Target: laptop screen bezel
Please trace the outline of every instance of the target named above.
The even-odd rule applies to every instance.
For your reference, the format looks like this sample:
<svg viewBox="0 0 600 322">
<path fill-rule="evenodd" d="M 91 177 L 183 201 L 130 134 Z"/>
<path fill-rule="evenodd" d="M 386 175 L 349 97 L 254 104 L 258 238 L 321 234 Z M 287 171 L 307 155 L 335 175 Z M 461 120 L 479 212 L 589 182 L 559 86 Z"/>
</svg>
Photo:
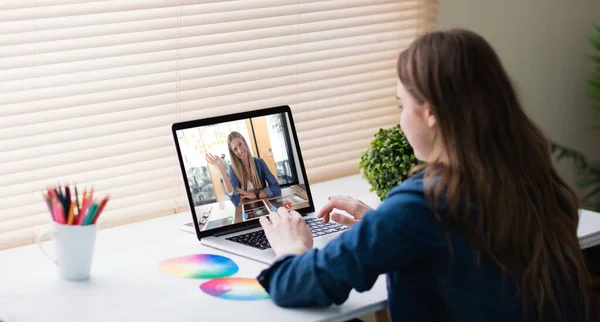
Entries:
<svg viewBox="0 0 600 322">
<path fill-rule="evenodd" d="M 227 122 L 253 118 L 269 115 L 284 113 L 287 115 L 292 134 L 292 140 L 296 150 L 300 169 L 304 182 L 309 203 L 308 207 L 296 210 L 303 216 L 315 211 L 315 208 L 308 180 L 295 126 L 291 109 L 288 105 L 280 106 L 261 109 L 194 120 L 174 123 L 171 127 L 177 153 L 180 170 L 184 184 L 190 213 L 192 214 L 196 234 L 199 240 L 206 237 L 216 235 L 221 235 L 232 232 L 260 227 L 259 220 L 251 220 L 244 222 L 233 224 L 204 231 L 200 231 L 196 212 L 188 181 L 177 134 L 177 131 L 192 128 L 222 123 Z M 291 160 L 294 160 L 293 149 L 290 149 L 291 156 Z"/>
</svg>

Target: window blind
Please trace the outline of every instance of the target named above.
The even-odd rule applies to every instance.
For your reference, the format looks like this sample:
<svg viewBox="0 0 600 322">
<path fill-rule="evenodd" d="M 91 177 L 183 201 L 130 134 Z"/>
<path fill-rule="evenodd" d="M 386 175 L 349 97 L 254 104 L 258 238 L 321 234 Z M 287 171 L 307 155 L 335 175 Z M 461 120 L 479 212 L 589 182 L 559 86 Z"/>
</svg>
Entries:
<svg viewBox="0 0 600 322">
<path fill-rule="evenodd" d="M 394 96 L 396 82 L 395 61 L 399 52 L 420 34 L 434 28 L 437 14 L 437 0 L 341 0 L 331 1 L 285 0 L 210 1 L 204 0 L 130 0 L 108 1 L 80 0 L 4 0 L 0 7 L 0 249 L 32 242 L 38 231 L 51 221 L 40 193 L 46 186 L 67 183 L 94 188 L 100 194 L 110 193 L 112 198 L 99 222 L 105 227 L 187 210 L 186 198 L 169 127 L 174 122 L 280 105 L 291 105 L 309 178 L 312 183 L 358 172 L 359 157 L 380 127 L 390 127 L 398 122 L 398 111 Z"/>
</svg>

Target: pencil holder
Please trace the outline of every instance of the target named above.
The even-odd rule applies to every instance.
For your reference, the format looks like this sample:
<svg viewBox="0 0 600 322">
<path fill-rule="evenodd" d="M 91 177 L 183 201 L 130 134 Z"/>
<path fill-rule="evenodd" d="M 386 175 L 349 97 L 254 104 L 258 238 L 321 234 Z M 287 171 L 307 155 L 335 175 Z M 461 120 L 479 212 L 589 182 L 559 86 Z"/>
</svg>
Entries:
<svg viewBox="0 0 600 322">
<path fill-rule="evenodd" d="M 89 279 L 90 275 L 95 244 L 97 228 L 97 224 L 85 225 L 71 225 L 61 224 L 54 222 L 51 228 L 40 232 L 37 237 L 37 243 L 44 255 L 54 262 L 57 267 L 59 277 L 66 280 L 75 281 L 85 280 Z M 50 256 L 44 248 L 42 240 L 49 235 L 53 237 L 55 252 L 55 257 Z"/>
<path fill-rule="evenodd" d="M 102 213 L 110 197 L 107 195 L 101 200 L 94 198 L 94 191 L 93 187 L 88 193 L 86 188 L 80 198 L 77 186 L 72 187 L 68 186 L 49 187 L 42 193 L 49 210 L 52 220 L 52 228 L 39 232 L 36 242 L 46 257 L 55 263 L 58 269 L 58 275 L 63 279 L 75 281 L 89 279 L 91 269 L 97 230 L 97 220 Z M 53 238 L 55 249 L 55 257 L 50 256 L 45 250 L 42 243 L 43 239 L 50 234 Z"/>
</svg>

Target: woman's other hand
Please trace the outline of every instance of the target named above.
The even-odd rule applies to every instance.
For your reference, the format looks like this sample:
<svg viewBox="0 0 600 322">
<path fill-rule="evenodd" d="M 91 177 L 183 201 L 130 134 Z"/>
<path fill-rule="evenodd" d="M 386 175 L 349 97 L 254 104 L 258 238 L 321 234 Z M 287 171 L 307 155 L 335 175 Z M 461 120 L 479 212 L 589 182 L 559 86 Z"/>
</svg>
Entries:
<svg viewBox="0 0 600 322">
<path fill-rule="evenodd" d="M 256 199 L 256 194 L 253 192 L 246 191 L 238 187 L 237 186 L 236 191 L 237 193 L 244 198 L 249 199 Z"/>
<path fill-rule="evenodd" d="M 324 223 L 327 223 L 331 220 L 349 227 L 353 225 L 361 219 L 367 211 L 372 210 L 368 205 L 361 201 L 350 197 L 342 196 L 329 197 L 329 202 L 321 209 L 317 216 L 319 218 L 323 218 Z M 333 211 L 336 209 L 344 211 L 352 217 L 350 217 L 338 212 Z"/>
<path fill-rule="evenodd" d="M 290 212 L 282 207 L 276 212 L 272 213 L 268 216 L 260 217 L 259 221 L 264 230 L 265 235 L 277 257 L 290 254 L 299 255 L 312 248 L 313 244 L 312 234 L 301 215 L 295 211 Z"/>
<path fill-rule="evenodd" d="M 206 159 L 209 164 L 210 165 L 216 169 L 223 172 L 227 169 L 225 169 L 225 165 L 220 157 L 217 156 L 210 153 L 207 153 L 205 156 Z"/>
</svg>

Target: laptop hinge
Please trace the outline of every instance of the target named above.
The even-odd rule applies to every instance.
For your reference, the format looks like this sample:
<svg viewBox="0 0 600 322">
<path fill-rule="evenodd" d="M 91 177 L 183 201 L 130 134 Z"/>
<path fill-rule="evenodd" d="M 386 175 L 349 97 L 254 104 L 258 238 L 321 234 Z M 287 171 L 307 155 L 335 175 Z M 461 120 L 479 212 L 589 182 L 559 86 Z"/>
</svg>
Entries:
<svg viewBox="0 0 600 322">
<path fill-rule="evenodd" d="M 227 231 L 220 232 L 213 234 L 214 237 L 218 237 L 235 233 L 246 230 L 257 228 L 258 227 L 246 226 L 244 227 L 242 227 L 230 229 L 226 230 Z"/>
</svg>

